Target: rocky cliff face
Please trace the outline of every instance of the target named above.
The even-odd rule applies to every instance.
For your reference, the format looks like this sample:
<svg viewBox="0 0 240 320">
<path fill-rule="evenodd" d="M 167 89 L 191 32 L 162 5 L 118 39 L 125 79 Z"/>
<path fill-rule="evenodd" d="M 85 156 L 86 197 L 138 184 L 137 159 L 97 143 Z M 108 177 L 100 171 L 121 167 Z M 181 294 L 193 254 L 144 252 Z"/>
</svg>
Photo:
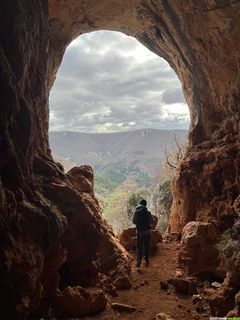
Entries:
<svg viewBox="0 0 240 320">
<path fill-rule="evenodd" d="M 1 104 L 0 117 L 0 233 L 1 237 L 0 312 L 2 317 L 12 319 L 23 318 L 40 307 L 44 298 L 59 296 L 58 282 L 60 277 L 60 289 L 68 285 L 86 285 L 96 283 L 99 272 L 111 277 L 129 273 L 128 259 L 124 250 L 117 242 L 111 231 L 102 221 L 97 203 L 92 193 L 83 191 L 74 185 L 78 178 L 72 180 L 64 174 L 62 168 L 53 161 L 48 145 L 48 95 L 66 47 L 75 37 L 85 32 L 101 29 L 116 30 L 134 36 L 145 45 L 168 61 L 182 81 L 184 93 L 190 109 L 191 117 L 190 141 L 192 145 L 181 167 L 174 185 L 174 205 L 171 215 L 171 230 L 180 231 L 187 222 L 196 219 L 205 222 L 214 222 L 221 231 L 232 225 L 235 217 L 239 215 L 239 108 L 240 94 L 239 90 L 240 74 L 239 70 L 240 56 L 240 1 L 229 1 L 212 0 L 200 1 L 190 0 L 183 6 L 180 1 L 156 0 L 113 1 L 79 0 L 60 1 L 54 0 L 12 0 L 0 2 L 0 100 Z M 80 297 L 82 291 L 74 290 Z M 66 290 L 67 297 L 72 295 Z"/>
<path fill-rule="evenodd" d="M 240 188 L 239 177 L 240 159 L 239 122 L 233 118 L 222 122 L 222 129 L 218 131 L 209 139 L 192 147 L 188 152 L 182 163 L 173 183 L 174 201 L 170 223 L 170 227 L 172 231 L 181 231 L 184 225 L 190 221 L 194 220 L 211 222 L 216 224 L 222 232 L 233 225 L 234 221 L 239 215 L 239 192 Z"/>
</svg>

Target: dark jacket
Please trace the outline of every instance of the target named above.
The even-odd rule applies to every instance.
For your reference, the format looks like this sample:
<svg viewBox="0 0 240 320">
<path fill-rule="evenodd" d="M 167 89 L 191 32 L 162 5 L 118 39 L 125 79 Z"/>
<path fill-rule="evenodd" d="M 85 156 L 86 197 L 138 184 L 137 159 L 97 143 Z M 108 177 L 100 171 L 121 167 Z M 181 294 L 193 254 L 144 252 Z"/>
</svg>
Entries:
<svg viewBox="0 0 240 320">
<path fill-rule="evenodd" d="M 151 224 L 153 224 L 154 223 L 153 218 L 150 212 L 151 211 L 148 211 L 147 207 L 143 205 L 140 205 L 136 207 L 133 218 L 133 224 L 135 224 L 138 231 L 145 231 L 151 229 Z"/>
</svg>

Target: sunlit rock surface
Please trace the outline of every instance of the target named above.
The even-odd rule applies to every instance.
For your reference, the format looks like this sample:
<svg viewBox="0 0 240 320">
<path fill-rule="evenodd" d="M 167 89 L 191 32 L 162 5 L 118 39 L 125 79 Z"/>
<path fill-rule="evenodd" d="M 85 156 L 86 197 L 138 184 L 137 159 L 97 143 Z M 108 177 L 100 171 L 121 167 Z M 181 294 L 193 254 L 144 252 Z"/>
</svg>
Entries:
<svg viewBox="0 0 240 320">
<path fill-rule="evenodd" d="M 92 193 L 79 191 L 65 175 L 62 167 L 53 161 L 48 142 L 48 95 L 66 47 L 73 39 L 82 33 L 100 29 L 116 30 L 134 36 L 153 51 L 166 59 L 176 72 L 182 82 L 184 94 L 190 109 L 191 118 L 190 139 L 191 147 L 174 182 L 174 206 L 172 210 L 170 228 L 177 233 L 188 222 L 196 219 L 203 222 L 216 223 L 220 232 L 233 224 L 233 219 L 239 215 L 239 108 L 240 14 L 238 1 L 199 1 L 189 0 L 184 6 L 177 0 L 144 1 L 76 0 L 63 1 L 51 0 L 13 0 L 0 2 L 0 105 L 0 210 L 1 262 L 0 285 L 0 314 L 3 319 L 23 319 L 42 306 L 43 297 L 51 300 L 59 286 L 61 290 L 70 285 L 86 285 L 96 283 L 99 273 L 105 273 L 117 279 L 120 272 L 124 278 L 129 270 L 128 258 L 125 252 L 101 217 L 98 204 Z"/>
</svg>

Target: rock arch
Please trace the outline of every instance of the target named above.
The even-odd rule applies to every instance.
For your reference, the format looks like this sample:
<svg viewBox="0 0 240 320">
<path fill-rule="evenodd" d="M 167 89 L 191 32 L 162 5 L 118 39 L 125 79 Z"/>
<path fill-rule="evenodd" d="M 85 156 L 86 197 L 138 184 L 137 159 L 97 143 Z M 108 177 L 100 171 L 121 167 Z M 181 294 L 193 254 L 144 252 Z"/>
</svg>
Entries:
<svg viewBox="0 0 240 320">
<path fill-rule="evenodd" d="M 73 39 L 82 33 L 100 29 L 116 30 L 135 37 L 151 50 L 165 58 L 176 72 L 182 83 L 185 97 L 190 109 L 191 127 L 189 135 L 191 147 L 181 167 L 174 184 L 175 200 L 171 216 L 170 227 L 171 231 L 180 231 L 187 222 L 193 220 L 212 221 L 224 229 L 224 216 L 239 217 L 239 198 L 240 178 L 239 146 L 240 20 L 240 2 L 232 0 L 210 0 L 202 1 L 188 0 L 184 7 L 178 0 L 163 0 L 159 1 L 137 0 L 130 1 L 60 0 L 13 0 L 0 3 L 0 26 L 1 32 L 0 61 L 1 114 L 0 121 L 0 197 L 1 219 L 0 231 L 1 237 L 1 282 L 0 293 L 1 301 L 0 312 L 11 318 L 23 317 L 32 309 L 37 309 L 43 296 L 56 295 L 59 268 L 66 259 L 62 243 L 71 251 L 69 234 L 75 234 L 83 251 L 71 253 L 79 263 L 90 261 L 91 268 L 75 275 L 71 282 L 81 283 L 81 275 L 90 271 L 89 281 L 93 281 L 96 270 L 104 272 L 121 267 L 125 275 L 129 270 L 127 255 L 116 241 L 108 227 L 102 224 L 97 203 L 91 192 L 81 189 L 79 193 L 74 187 L 75 180 L 65 176 L 62 168 L 52 160 L 48 142 L 48 95 L 66 47 Z M 112 262 L 100 251 L 99 270 L 92 263 L 100 240 L 108 247 Z M 87 185 L 91 175 L 86 171 L 77 173 Z M 86 249 L 83 230 L 93 237 Z M 80 226 L 77 217 L 80 211 L 84 227 Z"/>
<path fill-rule="evenodd" d="M 239 114 L 240 110 L 239 99 L 240 92 L 239 87 L 240 78 L 239 69 L 240 57 L 239 52 L 239 21 L 240 7 L 238 1 L 205 1 L 201 2 L 191 1 L 184 7 L 177 1 L 105 1 L 98 4 L 94 1 L 73 1 L 70 6 L 56 1 L 50 1 L 50 30 L 51 56 L 57 56 L 56 52 L 60 53 L 57 59 L 50 59 L 52 70 L 50 82 L 54 79 L 63 51 L 71 39 L 82 33 L 100 29 L 106 29 L 119 31 L 135 37 L 152 51 L 166 59 L 175 71 L 182 83 L 184 94 L 190 110 L 191 122 L 189 138 L 192 148 L 177 177 L 174 186 L 175 199 L 171 217 L 170 230 L 179 232 L 187 222 L 195 219 L 204 220 L 211 219 L 214 214 L 217 220 L 221 220 L 219 211 L 225 202 L 224 215 L 236 217 L 237 213 L 232 210 L 232 205 L 227 205 L 225 199 L 219 200 L 219 195 L 228 192 L 221 184 L 227 178 L 223 172 L 219 173 L 219 168 L 227 165 L 226 171 L 231 171 L 234 177 L 240 163 L 231 164 L 226 162 L 218 163 L 222 157 L 226 160 L 231 158 L 231 153 L 239 155 Z M 224 148 L 210 160 L 208 155 L 204 154 L 218 148 L 221 143 L 228 144 L 228 150 Z M 229 187 L 239 189 L 233 177 L 228 183 Z M 191 192 L 195 192 L 196 204 L 191 203 Z M 199 168 L 203 168 L 201 182 L 198 184 Z M 215 214 L 209 206 L 210 201 L 214 201 Z M 236 198 L 236 194 L 229 197 L 232 203 Z M 210 161 L 213 167 L 203 166 Z M 212 176 L 210 184 L 207 183 L 209 174 Z M 189 167 L 191 173 L 187 179 Z M 196 146 L 203 150 L 199 152 Z M 201 191 L 205 188 L 206 192 Z"/>
</svg>

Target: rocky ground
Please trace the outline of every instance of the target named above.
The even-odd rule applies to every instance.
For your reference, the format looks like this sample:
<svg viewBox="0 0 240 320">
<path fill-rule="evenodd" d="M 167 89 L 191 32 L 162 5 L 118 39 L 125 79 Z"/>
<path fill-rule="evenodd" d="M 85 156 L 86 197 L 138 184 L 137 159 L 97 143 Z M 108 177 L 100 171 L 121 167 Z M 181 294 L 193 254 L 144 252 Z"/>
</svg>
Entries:
<svg viewBox="0 0 240 320">
<path fill-rule="evenodd" d="M 80 318 L 86 320 L 92 320 L 96 319 L 101 320 L 121 320 L 125 319 L 138 320 L 155 320 L 153 319 L 166 320 L 179 319 L 184 320 L 201 319 L 209 319 L 209 313 L 208 309 L 203 310 L 200 313 L 195 310 L 199 308 L 199 304 L 194 304 L 192 301 L 193 294 L 184 294 L 176 293 L 174 289 L 171 285 L 164 289 L 162 288 L 160 283 L 166 283 L 165 281 L 176 277 L 177 269 L 177 261 L 179 250 L 179 242 L 171 242 L 169 243 L 161 243 L 155 255 L 151 258 L 151 262 L 149 267 L 142 266 L 141 269 L 137 269 L 133 260 L 132 280 L 133 286 L 130 290 L 117 291 L 117 297 L 109 297 L 108 307 L 104 312 L 95 316 Z M 137 310 L 128 310 L 124 311 L 115 310 L 112 306 L 113 303 L 118 303 L 133 306 Z M 167 317 L 158 315 L 163 312 Z"/>
</svg>

